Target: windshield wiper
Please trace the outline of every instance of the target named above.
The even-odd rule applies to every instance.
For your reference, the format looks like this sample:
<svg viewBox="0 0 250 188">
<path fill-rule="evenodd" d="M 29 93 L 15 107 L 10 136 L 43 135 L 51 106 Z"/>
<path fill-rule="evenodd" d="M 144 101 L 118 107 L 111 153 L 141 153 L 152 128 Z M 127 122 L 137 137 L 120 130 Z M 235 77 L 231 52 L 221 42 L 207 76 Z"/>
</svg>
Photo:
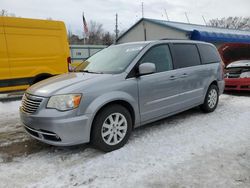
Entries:
<svg viewBox="0 0 250 188">
<path fill-rule="evenodd" d="M 86 70 L 80 70 L 80 72 L 83 72 L 97 74 L 103 74 L 103 72 L 97 72 Z"/>
</svg>

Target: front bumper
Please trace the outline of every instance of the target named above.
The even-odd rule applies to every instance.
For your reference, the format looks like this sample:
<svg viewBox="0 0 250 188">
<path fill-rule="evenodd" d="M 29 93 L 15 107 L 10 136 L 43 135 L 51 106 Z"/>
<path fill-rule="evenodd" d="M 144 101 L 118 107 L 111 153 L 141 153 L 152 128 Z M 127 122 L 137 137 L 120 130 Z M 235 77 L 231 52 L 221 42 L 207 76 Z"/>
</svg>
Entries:
<svg viewBox="0 0 250 188">
<path fill-rule="evenodd" d="M 26 131 L 32 137 L 45 143 L 57 146 L 68 146 L 80 144 L 89 142 L 90 138 L 91 122 L 90 123 L 91 116 L 90 114 L 86 115 L 69 117 L 68 116 L 62 117 L 63 116 L 57 117 L 41 117 L 37 115 L 32 115 L 25 112 L 20 108 L 19 113 L 20 111 L 20 117 Z"/>
<path fill-rule="evenodd" d="M 241 90 L 250 91 L 250 78 L 225 78 L 225 90 Z"/>
</svg>

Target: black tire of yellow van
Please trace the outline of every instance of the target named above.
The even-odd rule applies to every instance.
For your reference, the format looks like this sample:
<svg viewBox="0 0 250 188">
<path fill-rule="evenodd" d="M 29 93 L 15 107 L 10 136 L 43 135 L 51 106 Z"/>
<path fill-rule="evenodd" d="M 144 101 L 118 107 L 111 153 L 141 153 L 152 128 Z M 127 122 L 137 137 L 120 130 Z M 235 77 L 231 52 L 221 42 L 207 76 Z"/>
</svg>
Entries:
<svg viewBox="0 0 250 188">
<path fill-rule="evenodd" d="M 213 84 L 211 85 L 210 85 L 207 91 L 205 99 L 203 104 L 201 105 L 200 106 L 201 110 L 206 113 L 208 113 L 212 112 L 216 109 L 219 99 L 219 90 L 217 86 Z M 217 95 L 216 101 L 214 106 L 212 107 L 209 106 L 209 94 L 210 96 L 211 92 L 214 92 L 215 91 Z"/>
<path fill-rule="evenodd" d="M 48 74 L 44 74 L 42 75 L 36 76 L 32 82 L 32 84 L 30 85 L 36 84 L 36 83 L 51 77 L 53 75 Z"/>
<path fill-rule="evenodd" d="M 124 146 L 127 142 L 130 136 L 132 129 L 132 120 L 131 115 L 128 110 L 124 107 L 120 105 L 116 104 L 112 104 L 114 105 L 110 105 L 101 110 L 96 116 L 93 122 L 91 134 L 91 145 L 97 149 L 101 150 L 105 152 L 109 152 L 115 150 L 116 150 Z M 123 139 L 117 144 L 113 145 L 109 145 L 105 142 L 103 136 L 102 138 L 103 125 L 106 119 L 112 114 L 114 114 L 115 113 L 122 114 L 123 117 L 125 117 L 127 124 L 127 130 L 125 135 Z"/>
</svg>

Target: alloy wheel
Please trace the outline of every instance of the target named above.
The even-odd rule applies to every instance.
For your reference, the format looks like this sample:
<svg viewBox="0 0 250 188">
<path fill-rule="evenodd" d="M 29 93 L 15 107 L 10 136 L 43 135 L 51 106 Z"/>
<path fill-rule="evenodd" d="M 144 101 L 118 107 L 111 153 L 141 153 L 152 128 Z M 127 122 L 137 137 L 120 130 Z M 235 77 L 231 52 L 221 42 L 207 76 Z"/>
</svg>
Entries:
<svg viewBox="0 0 250 188">
<path fill-rule="evenodd" d="M 119 143 L 123 140 L 126 135 L 128 127 L 128 124 L 126 119 L 124 115 L 120 113 L 112 113 L 106 118 L 102 126 L 101 134 L 104 142 L 109 145 L 115 145 Z"/>
<path fill-rule="evenodd" d="M 217 103 L 218 95 L 217 91 L 215 89 L 211 89 L 208 95 L 208 105 L 210 109 L 211 107 L 211 109 L 215 107 L 216 103 Z"/>
</svg>

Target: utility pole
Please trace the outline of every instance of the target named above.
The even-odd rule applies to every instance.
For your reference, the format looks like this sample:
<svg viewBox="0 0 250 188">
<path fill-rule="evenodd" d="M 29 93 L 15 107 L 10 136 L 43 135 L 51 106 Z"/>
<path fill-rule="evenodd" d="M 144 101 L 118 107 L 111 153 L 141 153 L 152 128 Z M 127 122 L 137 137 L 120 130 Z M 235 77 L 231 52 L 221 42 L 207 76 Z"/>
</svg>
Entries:
<svg viewBox="0 0 250 188">
<path fill-rule="evenodd" d="M 141 9 L 142 7 L 142 18 L 144 18 L 144 3 L 142 1 L 141 7 L 142 5 Z"/>
<path fill-rule="evenodd" d="M 187 13 L 185 11 L 185 15 L 188 23 L 190 24 L 190 23 Z"/>
<path fill-rule="evenodd" d="M 115 44 L 118 38 L 118 31 L 119 33 L 118 26 L 118 15 L 116 12 L 116 17 L 115 30 Z"/>
<path fill-rule="evenodd" d="M 145 22 L 143 18 L 144 18 L 144 5 L 143 1 L 141 5 L 142 11 L 142 19 L 143 31 L 144 37 L 144 41 L 148 40 L 147 39 L 146 27 Z"/>
</svg>

